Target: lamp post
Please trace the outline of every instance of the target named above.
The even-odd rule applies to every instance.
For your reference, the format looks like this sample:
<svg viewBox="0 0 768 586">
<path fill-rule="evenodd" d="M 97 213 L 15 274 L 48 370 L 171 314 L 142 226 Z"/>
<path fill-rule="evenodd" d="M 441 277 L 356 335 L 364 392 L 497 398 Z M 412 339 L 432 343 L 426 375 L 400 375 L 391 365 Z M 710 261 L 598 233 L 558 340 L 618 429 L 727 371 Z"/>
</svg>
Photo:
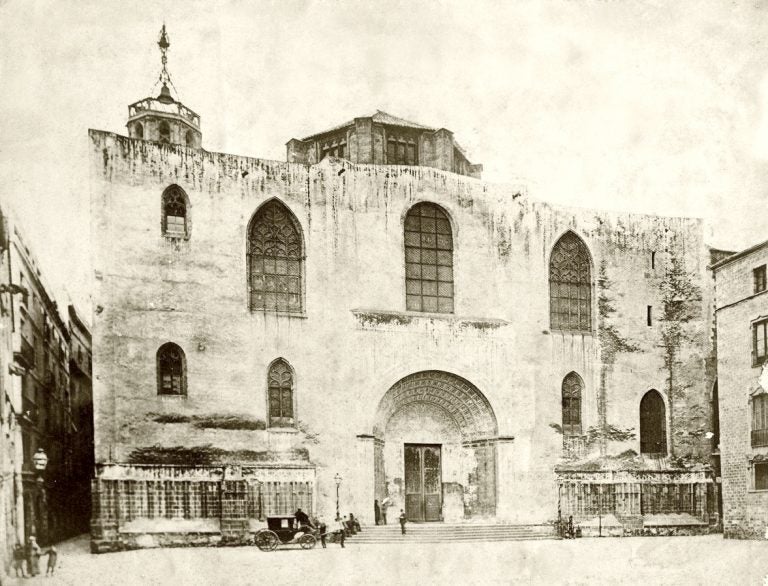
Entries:
<svg viewBox="0 0 768 586">
<path fill-rule="evenodd" d="M 38 448 L 32 459 L 33 466 L 36 473 L 37 495 L 37 505 L 35 508 L 35 532 L 38 533 L 38 540 L 44 543 L 47 543 L 47 521 L 43 518 L 47 516 L 47 505 L 45 495 L 45 491 L 43 474 L 48 464 L 48 457 L 43 448 Z M 43 528 L 46 535 L 41 535 Z"/>
<path fill-rule="evenodd" d="M 339 499 L 339 493 L 340 485 L 342 481 L 340 474 L 336 473 L 334 479 L 336 486 L 336 521 L 338 521 L 342 518 L 340 516 Z"/>
</svg>

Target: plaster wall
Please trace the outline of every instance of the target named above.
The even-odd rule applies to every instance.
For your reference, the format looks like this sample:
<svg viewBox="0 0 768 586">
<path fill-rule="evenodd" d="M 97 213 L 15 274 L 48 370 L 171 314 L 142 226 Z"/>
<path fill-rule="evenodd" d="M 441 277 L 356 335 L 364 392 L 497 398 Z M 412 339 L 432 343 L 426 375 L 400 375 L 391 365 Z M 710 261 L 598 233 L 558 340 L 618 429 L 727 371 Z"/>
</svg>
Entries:
<svg viewBox="0 0 768 586">
<path fill-rule="evenodd" d="M 697 220 L 559 208 L 529 198 L 523 186 L 499 186 L 432 168 L 362 165 L 327 159 L 314 166 L 262 160 L 151 143 L 97 131 L 90 131 L 94 255 L 94 389 L 97 463 L 126 462 L 136 448 L 155 445 L 210 445 L 227 450 L 265 450 L 279 455 L 302 448 L 317 468 L 317 500 L 320 511 L 332 511 L 335 499 L 334 473 L 344 476 L 339 498 L 366 522 L 373 514 L 373 446 L 363 446 L 356 436 L 372 433 L 378 403 L 390 387 L 410 373 L 437 369 L 468 379 L 488 398 L 497 419 L 499 436 L 511 439 L 498 452 L 499 515 L 515 521 L 543 521 L 556 515 L 555 463 L 562 457 L 562 439 L 549 424 L 561 422 L 561 379 L 574 370 L 584 379 L 583 429 L 598 425 L 601 395 L 609 423 L 638 430 L 640 397 L 651 387 L 666 395 L 663 353 L 659 347 L 660 323 L 646 324 L 647 305 L 658 306 L 665 262 L 675 256 L 699 285 L 704 285 L 702 226 Z M 302 228 L 306 252 L 304 315 L 290 316 L 247 310 L 246 226 L 259 205 L 276 197 L 294 213 Z M 405 311 L 403 223 L 407 210 L 420 200 L 440 204 L 453 221 L 455 314 L 422 314 Z M 549 330 L 548 265 L 553 244 L 569 229 L 584 239 L 593 259 L 593 333 L 577 334 Z M 285 358 L 295 371 L 297 431 L 200 429 L 192 423 L 159 423 L 158 415 L 181 414 L 190 417 L 226 413 L 265 421 L 267 367 L 277 357 Z M 708 384 L 696 373 L 709 353 L 709 320 L 704 299 L 679 358 L 688 383 L 678 404 L 694 403 L 708 394 Z M 179 344 L 187 356 L 188 397 L 157 396 L 154 353 L 168 340 Z M 600 317 L 597 306 L 601 265 L 615 311 L 607 318 L 638 350 L 617 354 L 601 385 Z M 169 184 L 178 184 L 189 196 L 190 239 L 166 240 L 160 230 L 160 195 Z M 608 450 L 639 449 L 639 438 Z M 678 412 L 683 427 L 692 418 Z M 658 260 L 651 269 L 651 251 Z"/>
</svg>

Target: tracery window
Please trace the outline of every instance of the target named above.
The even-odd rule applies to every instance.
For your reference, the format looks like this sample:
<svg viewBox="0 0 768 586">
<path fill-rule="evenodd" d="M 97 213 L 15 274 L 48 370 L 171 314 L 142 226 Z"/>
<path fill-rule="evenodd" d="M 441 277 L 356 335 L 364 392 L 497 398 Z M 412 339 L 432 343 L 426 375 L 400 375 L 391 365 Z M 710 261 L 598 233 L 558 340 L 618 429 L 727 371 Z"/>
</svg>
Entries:
<svg viewBox="0 0 768 586">
<path fill-rule="evenodd" d="M 159 395 L 187 395 L 186 382 L 186 364 L 183 350 L 176 344 L 170 342 L 163 345 L 158 349 L 156 358 L 157 364 L 157 391 Z"/>
<path fill-rule="evenodd" d="M 591 311 L 591 262 L 588 250 L 582 239 L 572 232 L 567 232 L 558 240 L 553 249 L 550 261 L 550 312 L 551 328 L 555 330 L 565 330 L 589 332 L 592 328 Z"/>
<path fill-rule="evenodd" d="M 439 206 L 429 203 L 418 203 L 409 210 L 405 220 L 406 304 L 407 310 L 429 312 L 452 313 L 454 309 L 453 252 L 452 232 L 450 222 L 446 214 Z"/>
<path fill-rule="evenodd" d="M 302 274 L 303 252 L 302 237 L 299 224 L 295 217 L 283 204 L 276 200 L 271 200 L 259 208 L 253 218 L 249 229 L 248 260 L 250 299 L 250 310 L 297 312 L 302 311 Z"/>
<path fill-rule="evenodd" d="M 269 422 L 270 426 L 282 427 L 289 426 L 293 426 L 294 422 L 293 397 L 293 374 L 291 369 L 287 362 L 282 359 L 278 359 L 270 366 L 268 374 L 268 388 Z"/>
<path fill-rule="evenodd" d="M 567 435 L 578 435 L 582 433 L 581 401 L 582 391 L 584 386 L 581 377 L 574 372 L 570 372 L 563 380 L 562 385 L 562 421 L 563 433 Z"/>
<path fill-rule="evenodd" d="M 667 451 L 665 404 L 659 392 L 651 388 L 642 398 L 640 404 L 640 449 L 641 453 L 666 455 Z"/>
<path fill-rule="evenodd" d="M 174 185 L 165 190 L 162 197 L 162 227 L 163 235 L 170 237 L 183 238 L 188 236 L 187 207 L 187 199 L 185 194 L 179 187 Z"/>
</svg>

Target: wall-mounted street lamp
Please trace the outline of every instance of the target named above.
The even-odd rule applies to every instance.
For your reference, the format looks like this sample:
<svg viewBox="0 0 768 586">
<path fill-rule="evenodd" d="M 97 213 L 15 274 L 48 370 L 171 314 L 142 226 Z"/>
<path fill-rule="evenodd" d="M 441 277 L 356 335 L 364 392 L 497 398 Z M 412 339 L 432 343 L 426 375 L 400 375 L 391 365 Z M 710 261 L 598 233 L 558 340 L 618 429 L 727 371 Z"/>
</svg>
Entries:
<svg viewBox="0 0 768 586">
<path fill-rule="evenodd" d="M 334 479 L 336 486 L 336 521 L 338 521 L 342 518 L 340 516 L 339 497 L 339 493 L 340 485 L 342 481 L 342 478 L 340 474 L 336 473 Z"/>
<path fill-rule="evenodd" d="M 44 482 L 42 476 L 47 466 L 48 462 L 48 457 L 43 448 L 38 448 L 32 459 L 34 467 L 38 477 L 37 479 L 40 483 Z"/>
</svg>

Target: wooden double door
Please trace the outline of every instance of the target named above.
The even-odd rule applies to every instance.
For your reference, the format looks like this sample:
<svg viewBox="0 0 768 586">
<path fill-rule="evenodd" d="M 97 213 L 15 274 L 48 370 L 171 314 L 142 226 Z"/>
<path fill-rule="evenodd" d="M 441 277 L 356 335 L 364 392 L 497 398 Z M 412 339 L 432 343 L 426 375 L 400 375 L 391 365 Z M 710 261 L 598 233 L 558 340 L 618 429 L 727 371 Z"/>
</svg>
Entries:
<svg viewBox="0 0 768 586">
<path fill-rule="evenodd" d="M 433 444 L 404 444 L 405 481 L 405 512 L 408 520 L 418 522 L 442 520 L 442 489 L 441 466 L 441 446 Z"/>
</svg>

